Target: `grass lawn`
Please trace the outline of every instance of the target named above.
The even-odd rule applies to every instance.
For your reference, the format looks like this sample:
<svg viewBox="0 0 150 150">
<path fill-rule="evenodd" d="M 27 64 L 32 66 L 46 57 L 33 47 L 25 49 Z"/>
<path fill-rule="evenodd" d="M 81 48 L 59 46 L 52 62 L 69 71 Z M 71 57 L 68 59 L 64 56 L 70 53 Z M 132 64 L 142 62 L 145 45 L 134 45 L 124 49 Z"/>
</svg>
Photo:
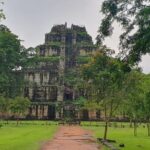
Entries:
<svg viewBox="0 0 150 150">
<path fill-rule="evenodd" d="M 128 123 L 124 123 L 122 124 L 126 127 L 122 128 L 120 123 L 117 123 L 118 127 L 116 128 L 114 127 L 109 127 L 108 132 L 108 139 L 112 139 L 117 141 L 116 147 L 120 144 L 122 143 L 126 145 L 125 146 L 124 148 L 120 148 L 118 149 L 127 150 L 150 150 L 150 137 L 147 136 L 147 129 L 145 124 L 145 129 L 144 126 L 143 128 L 144 124 L 140 125 L 137 131 L 138 131 L 138 133 L 137 137 L 134 137 L 133 132 L 133 128 L 129 128 L 129 124 Z M 92 126 L 87 126 L 86 127 L 87 123 L 82 123 L 84 126 L 85 124 L 84 128 L 89 129 L 94 131 L 95 137 L 103 137 L 104 129 L 104 127 L 102 127 L 103 123 L 98 123 L 102 126 L 98 127 Z M 94 124 L 96 124 L 95 122 Z M 112 125 L 113 126 L 113 122 Z"/>
<path fill-rule="evenodd" d="M 39 150 L 42 144 L 46 141 L 52 138 L 58 127 L 58 126 L 53 123 L 51 125 L 47 125 L 46 122 L 40 121 L 31 121 L 33 122 L 27 121 L 28 122 L 23 121 L 21 125 L 20 123 L 17 127 L 16 124 L 16 122 L 11 122 L 7 125 L 3 125 L 1 129 L 0 127 L 0 150 Z"/>
</svg>

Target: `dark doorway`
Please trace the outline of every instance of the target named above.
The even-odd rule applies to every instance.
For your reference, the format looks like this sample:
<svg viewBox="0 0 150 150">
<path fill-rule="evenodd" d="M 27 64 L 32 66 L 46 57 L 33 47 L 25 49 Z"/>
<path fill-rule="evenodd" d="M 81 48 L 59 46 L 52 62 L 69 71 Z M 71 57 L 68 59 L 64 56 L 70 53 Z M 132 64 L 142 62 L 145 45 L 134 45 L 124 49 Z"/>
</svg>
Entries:
<svg viewBox="0 0 150 150">
<path fill-rule="evenodd" d="M 65 93 L 64 99 L 67 100 L 72 100 L 73 98 L 73 94 L 71 93 Z"/>
<path fill-rule="evenodd" d="M 75 115 L 74 116 L 74 111 L 72 110 L 64 110 L 64 117 L 67 118 L 72 118 L 73 119 Z"/>
<path fill-rule="evenodd" d="M 88 110 L 83 110 L 83 118 L 82 119 L 86 121 L 89 120 L 89 115 Z"/>
<path fill-rule="evenodd" d="M 55 106 L 53 106 L 49 105 L 48 108 L 48 119 L 50 120 L 54 120 L 55 118 Z"/>
<path fill-rule="evenodd" d="M 100 114 L 101 116 L 100 111 L 99 109 L 97 112 L 96 110 L 96 119 L 100 120 L 98 119 L 100 119 Z"/>
</svg>

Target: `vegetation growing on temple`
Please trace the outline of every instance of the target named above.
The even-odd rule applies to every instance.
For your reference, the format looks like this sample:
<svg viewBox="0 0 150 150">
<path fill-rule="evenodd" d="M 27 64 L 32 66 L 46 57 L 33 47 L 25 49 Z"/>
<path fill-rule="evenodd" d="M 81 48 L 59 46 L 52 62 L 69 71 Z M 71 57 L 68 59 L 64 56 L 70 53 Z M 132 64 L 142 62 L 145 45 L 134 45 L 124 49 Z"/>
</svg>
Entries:
<svg viewBox="0 0 150 150">
<path fill-rule="evenodd" d="M 150 149 L 149 139 L 150 135 L 150 74 L 144 74 L 138 64 L 141 60 L 142 55 L 150 53 L 150 2 L 146 0 L 103 0 L 101 12 L 104 14 L 99 29 L 96 44 L 94 44 L 91 37 L 84 26 L 72 25 L 68 28 L 67 23 L 59 25 L 54 25 L 49 33 L 45 34 L 45 42 L 34 48 L 31 47 L 27 49 L 21 45 L 21 41 L 17 35 L 11 32 L 9 28 L 4 25 L 0 24 L 0 135 L 0 149 L 14 150 L 38 149 L 45 139 L 49 138 L 56 129 L 58 124 L 79 124 L 86 128 L 93 130 L 98 139 L 112 149 L 116 149 L 108 142 L 110 141 L 115 142 L 115 147 L 123 147 L 128 150 L 135 150 L 139 149 L 146 150 Z M 120 24 L 122 29 L 119 39 L 120 39 L 119 47 L 121 51 L 118 56 L 114 56 L 114 51 L 103 45 L 105 39 L 113 34 L 114 26 L 116 22 Z M 1 7 L 3 2 L 0 0 L 0 23 L 5 16 Z M 45 121 L 23 121 L 24 119 L 39 120 L 47 120 Z M 84 138 L 91 137 L 84 134 Z M 51 122 L 48 120 L 56 120 L 56 122 Z M 64 133 L 65 136 L 71 136 Z M 109 140 L 111 138 L 114 140 Z"/>
<path fill-rule="evenodd" d="M 92 60 L 91 56 L 81 56 L 77 57 L 77 63 L 80 64 L 86 64 L 86 63 L 90 62 L 91 58 Z"/>
<path fill-rule="evenodd" d="M 50 56 L 44 57 L 40 56 L 36 56 L 32 58 L 29 58 L 28 61 L 28 65 L 30 66 L 34 66 L 39 63 L 42 62 L 47 62 L 52 63 L 56 62 L 54 63 L 58 62 L 59 62 L 60 58 L 61 60 L 60 56 Z"/>
</svg>

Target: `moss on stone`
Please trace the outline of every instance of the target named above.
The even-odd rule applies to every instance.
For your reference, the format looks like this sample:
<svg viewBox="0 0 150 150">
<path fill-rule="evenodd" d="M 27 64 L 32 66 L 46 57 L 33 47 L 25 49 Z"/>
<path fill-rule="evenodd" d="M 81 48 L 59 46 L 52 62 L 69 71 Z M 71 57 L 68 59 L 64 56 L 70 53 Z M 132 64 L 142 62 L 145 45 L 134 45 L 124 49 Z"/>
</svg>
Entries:
<svg viewBox="0 0 150 150">
<path fill-rule="evenodd" d="M 83 64 L 88 63 L 91 59 L 91 57 L 89 56 L 78 56 L 76 60 L 78 62 L 76 63 Z"/>
</svg>

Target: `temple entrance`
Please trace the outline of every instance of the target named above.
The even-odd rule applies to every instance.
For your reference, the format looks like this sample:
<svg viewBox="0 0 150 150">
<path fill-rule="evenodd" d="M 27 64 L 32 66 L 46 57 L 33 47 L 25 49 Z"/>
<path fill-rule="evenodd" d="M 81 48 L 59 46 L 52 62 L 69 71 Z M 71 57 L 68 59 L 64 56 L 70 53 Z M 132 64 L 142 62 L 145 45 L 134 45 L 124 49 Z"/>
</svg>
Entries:
<svg viewBox="0 0 150 150">
<path fill-rule="evenodd" d="M 56 111 L 55 106 L 49 105 L 48 108 L 48 119 L 50 120 L 54 120 L 55 118 L 55 113 Z"/>
<path fill-rule="evenodd" d="M 76 119 L 75 116 L 75 106 L 73 104 L 69 103 L 65 103 L 65 105 L 63 109 L 63 113 L 64 119 L 69 120 L 67 121 L 72 121 Z"/>
<path fill-rule="evenodd" d="M 71 110 L 64 110 L 64 118 L 73 119 L 74 119 L 75 116 L 73 111 Z"/>
<path fill-rule="evenodd" d="M 86 121 L 89 120 L 89 115 L 88 110 L 83 110 L 83 115 L 82 119 Z"/>
</svg>

